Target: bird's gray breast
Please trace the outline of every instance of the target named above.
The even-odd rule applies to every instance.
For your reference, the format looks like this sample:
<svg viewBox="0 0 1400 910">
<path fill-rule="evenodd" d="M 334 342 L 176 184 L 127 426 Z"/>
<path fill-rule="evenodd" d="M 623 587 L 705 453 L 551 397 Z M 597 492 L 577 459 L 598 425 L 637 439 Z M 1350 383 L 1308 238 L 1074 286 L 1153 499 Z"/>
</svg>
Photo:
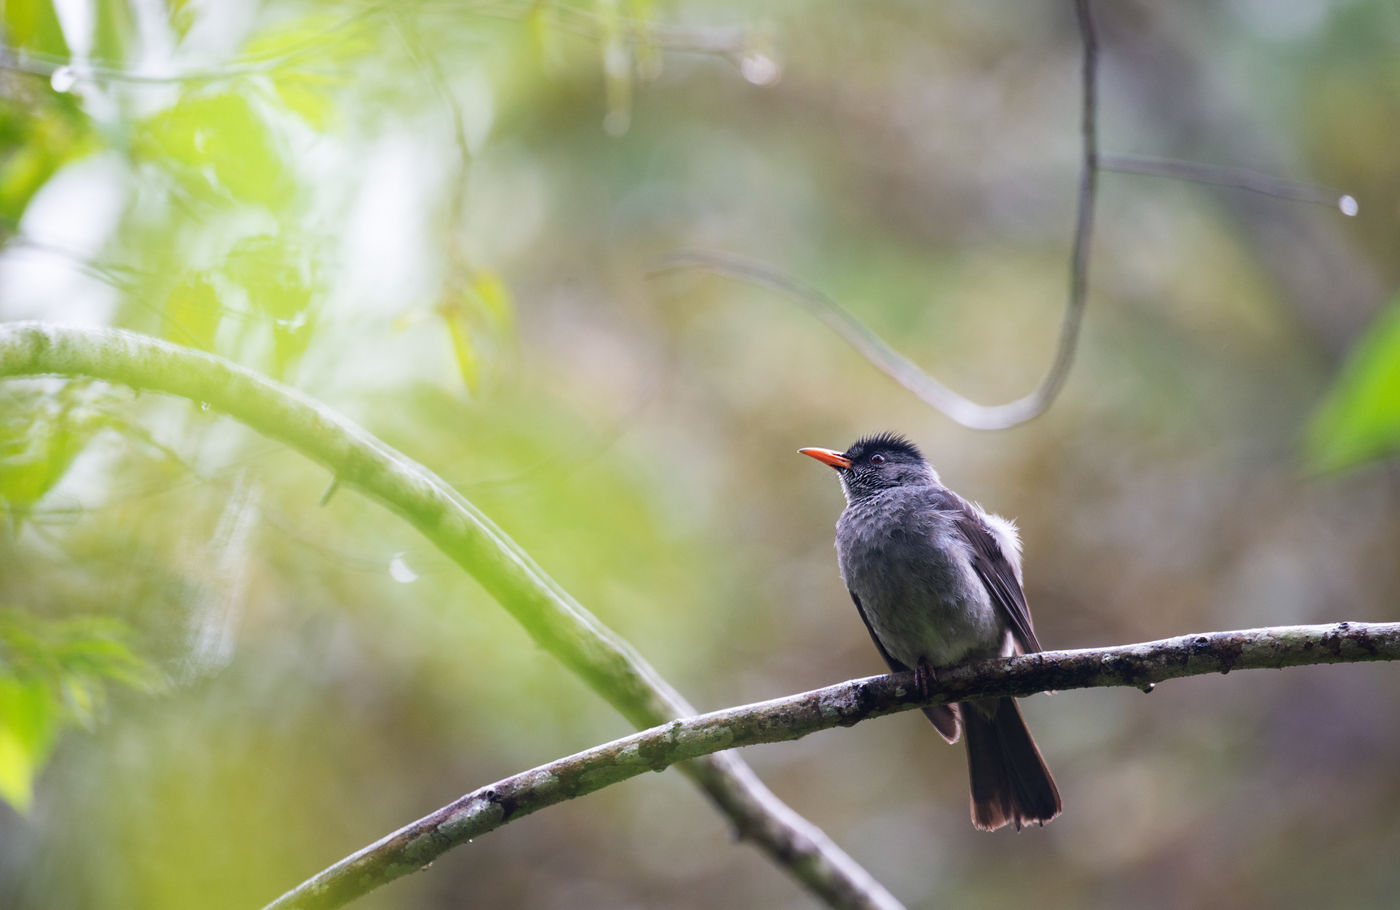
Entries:
<svg viewBox="0 0 1400 910">
<path fill-rule="evenodd" d="M 836 546 L 843 580 L 858 599 L 872 631 L 889 654 L 911 668 L 922 658 L 937 668 L 975 658 L 999 656 L 1007 651 L 1007 632 L 983 584 L 972 569 L 970 549 L 955 525 L 954 515 L 932 490 L 894 489 L 850 504 L 838 520 Z"/>
</svg>

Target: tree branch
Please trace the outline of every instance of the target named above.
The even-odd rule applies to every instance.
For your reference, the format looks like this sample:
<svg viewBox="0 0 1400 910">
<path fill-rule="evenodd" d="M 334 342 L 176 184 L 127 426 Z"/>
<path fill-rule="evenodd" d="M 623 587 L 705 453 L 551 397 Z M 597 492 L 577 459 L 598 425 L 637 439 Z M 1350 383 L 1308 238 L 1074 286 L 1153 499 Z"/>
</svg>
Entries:
<svg viewBox="0 0 1400 910">
<path fill-rule="evenodd" d="M 122 330 L 17 322 L 0 325 L 0 378 L 52 374 L 96 378 L 203 402 L 329 467 L 340 485 L 353 487 L 383 503 L 406 520 L 459 565 L 522 624 L 531 637 L 579 676 L 639 729 L 696 712 L 631 646 L 580 605 L 487 517 L 443 480 L 321 403 L 215 355 Z M 680 766 L 732 820 L 740 836 L 751 840 L 828 905 L 839 908 L 899 908 L 897 900 L 820 830 L 777 799 L 736 755 L 712 755 Z"/>
<path fill-rule="evenodd" d="M 1075 7 L 1082 45 L 1081 80 L 1081 158 L 1075 226 L 1070 262 L 1069 289 L 1053 362 L 1036 388 L 1021 398 L 999 405 L 983 405 L 962 395 L 936 379 L 892 347 L 831 297 L 772 266 L 732 254 L 707 251 L 684 251 L 669 255 L 650 274 L 654 275 L 685 269 L 699 269 L 775 290 L 802 305 L 846 341 L 869 362 L 943 415 L 970 429 L 995 430 L 1017 426 L 1043 414 L 1055 400 L 1068 377 L 1073 362 L 1086 302 L 1099 164 L 1097 129 L 1097 38 L 1089 0 L 1076 0 Z"/>
<path fill-rule="evenodd" d="M 536 811 L 677 762 L 736 747 L 791 740 L 835 726 L 846 726 L 920 706 L 943 704 L 977 696 L 1024 696 L 1044 691 L 1116 686 L 1147 688 L 1166 679 L 1236 670 L 1400 659 L 1400 623 L 1339 623 L 1327 625 L 1291 626 L 1189 635 L 1140 644 L 1081 650 L 1043 652 L 940 670 L 936 692 L 925 700 L 919 697 L 912 672 L 860 679 L 755 704 L 729 708 L 665 724 L 562 758 L 474 791 L 345 858 L 268 905 L 264 910 L 335 908 L 398 877 L 416 871 L 451 848 Z"/>
</svg>

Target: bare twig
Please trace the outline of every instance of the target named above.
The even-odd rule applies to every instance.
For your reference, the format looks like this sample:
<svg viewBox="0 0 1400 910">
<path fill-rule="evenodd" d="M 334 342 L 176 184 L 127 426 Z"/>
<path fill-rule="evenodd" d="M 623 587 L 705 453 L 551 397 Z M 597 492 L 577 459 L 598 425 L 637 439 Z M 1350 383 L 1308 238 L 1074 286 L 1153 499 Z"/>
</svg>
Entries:
<svg viewBox="0 0 1400 910">
<path fill-rule="evenodd" d="M 770 266 L 730 254 L 690 250 L 667 257 L 651 274 L 684 269 L 702 269 L 779 291 L 807 308 L 855 348 L 866 359 L 933 408 L 965 427 L 984 430 L 1005 429 L 1031 420 L 1047 411 L 1064 385 L 1072 365 L 1087 297 L 1087 284 L 1099 166 L 1097 138 L 1097 80 L 1098 44 L 1089 0 L 1075 0 L 1082 45 L 1081 91 L 1081 159 L 1076 220 L 1070 264 L 1069 290 L 1054 359 L 1038 386 L 1029 395 L 1001 405 L 982 405 L 950 389 L 893 348 L 829 296 Z"/>
<path fill-rule="evenodd" d="M 640 729 L 696 712 L 635 650 L 585 609 L 467 499 L 440 478 L 321 403 L 215 355 L 122 330 L 17 322 L 0 325 L 0 377 L 58 375 L 94 378 L 165 393 L 203 403 L 327 466 L 342 486 L 370 495 L 400 515 L 477 580 L 538 642 Z M 777 799 L 735 754 L 718 754 L 680 765 L 733 822 L 739 835 L 750 840 L 828 905 L 840 908 L 899 908 L 897 900 L 821 831 Z"/>
<path fill-rule="evenodd" d="M 1120 173 L 1164 177 L 1243 190 L 1276 198 L 1339 208 L 1344 214 L 1355 216 L 1360 207 L 1353 196 L 1325 186 L 1282 179 L 1246 169 L 1173 159 L 1123 155 L 1103 155 L 1100 159 L 1100 170 Z"/>
<path fill-rule="evenodd" d="M 1166 679 L 1236 670 L 1400 659 L 1400 623 L 1341 623 L 1328 625 L 1292 626 L 1190 635 L 1146 643 L 1084 650 L 1044 652 L 939 671 L 937 693 L 921 700 L 910 673 L 860 679 L 755 704 L 729 708 L 661 725 L 534 768 L 474 791 L 345 858 L 272 902 L 264 910 L 303 910 L 338 907 L 398 877 L 419 870 L 446 851 L 540 809 L 587 794 L 635 776 L 719 750 L 795 739 L 819 731 L 926 705 L 943 704 L 975 696 L 1027 696 L 1041 691 L 1114 686 L 1145 688 Z"/>
</svg>

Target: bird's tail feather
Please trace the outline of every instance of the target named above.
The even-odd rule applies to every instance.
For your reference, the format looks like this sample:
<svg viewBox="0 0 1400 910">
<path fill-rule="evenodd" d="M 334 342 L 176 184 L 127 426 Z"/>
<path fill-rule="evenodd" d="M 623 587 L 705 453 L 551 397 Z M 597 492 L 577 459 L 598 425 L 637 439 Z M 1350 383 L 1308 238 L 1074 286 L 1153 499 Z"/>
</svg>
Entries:
<svg viewBox="0 0 1400 910">
<path fill-rule="evenodd" d="M 940 735 L 950 744 L 958 741 L 960 731 L 958 711 L 958 705 L 954 703 L 949 705 L 941 705 L 926 707 L 921 710 L 933 724 Z"/>
<path fill-rule="evenodd" d="M 1026 726 L 1014 698 L 1003 698 L 962 704 L 960 712 L 965 734 L 969 764 L 972 821 L 975 827 L 989 831 L 1012 823 L 1018 829 L 1029 823 L 1043 824 L 1058 815 L 1061 809 L 1060 795 L 1048 769 Z"/>
</svg>

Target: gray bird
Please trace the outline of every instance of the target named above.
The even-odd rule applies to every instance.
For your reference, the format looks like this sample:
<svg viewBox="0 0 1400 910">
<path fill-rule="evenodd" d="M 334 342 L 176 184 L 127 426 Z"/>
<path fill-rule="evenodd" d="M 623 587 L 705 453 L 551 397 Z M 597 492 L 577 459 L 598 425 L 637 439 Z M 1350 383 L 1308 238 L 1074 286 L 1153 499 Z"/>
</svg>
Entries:
<svg viewBox="0 0 1400 910">
<path fill-rule="evenodd" d="M 1014 523 L 985 511 L 946 488 L 916 446 L 903 436 L 887 433 L 863 437 L 844 452 L 814 447 L 798 450 L 836 469 L 848 504 L 837 522 L 836 545 L 841 575 L 880 654 L 894 672 L 914 670 L 921 693 L 928 694 L 937 669 L 969 661 L 1040 651 L 1023 590 L 1019 538 Z M 923 709 L 939 733 L 951 744 L 965 731 L 971 790 L 971 813 L 974 826 L 983 830 L 1051 821 L 1062 810 L 1059 792 L 1012 698 L 1000 696 Z"/>
</svg>

